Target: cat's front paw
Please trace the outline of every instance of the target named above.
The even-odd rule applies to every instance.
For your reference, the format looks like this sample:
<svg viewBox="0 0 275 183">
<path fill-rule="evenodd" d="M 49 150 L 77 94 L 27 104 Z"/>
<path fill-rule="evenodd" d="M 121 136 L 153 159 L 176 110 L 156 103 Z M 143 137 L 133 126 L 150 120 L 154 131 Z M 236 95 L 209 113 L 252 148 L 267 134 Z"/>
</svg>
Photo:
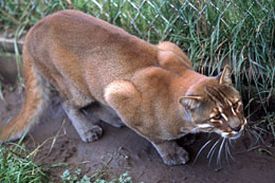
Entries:
<svg viewBox="0 0 275 183">
<path fill-rule="evenodd" d="M 187 151 L 181 147 L 177 145 L 178 144 L 174 141 L 164 141 L 156 143 L 155 143 L 151 141 L 151 142 L 157 150 L 160 155 L 162 158 L 165 164 L 172 166 L 175 165 L 179 165 L 186 164 L 189 160 L 189 156 Z"/>
<path fill-rule="evenodd" d="M 162 158 L 165 164 L 170 165 L 168 166 L 179 165 L 186 164 L 189 160 L 189 155 L 187 151 L 180 147 L 176 148 L 173 152 L 169 152 L 169 154 L 165 154 Z"/>
</svg>

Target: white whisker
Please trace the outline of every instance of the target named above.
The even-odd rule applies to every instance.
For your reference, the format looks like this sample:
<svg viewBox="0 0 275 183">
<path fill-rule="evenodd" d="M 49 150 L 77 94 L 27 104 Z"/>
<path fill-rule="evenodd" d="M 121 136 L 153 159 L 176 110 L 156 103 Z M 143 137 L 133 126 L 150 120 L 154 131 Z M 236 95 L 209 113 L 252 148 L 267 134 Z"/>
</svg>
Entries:
<svg viewBox="0 0 275 183">
<path fill-rule="evenodd" d="M 224 137 L 220 145 L 220 147 L 218 152 L 217 161 L 217 165 L 218 163 L 221 164 L 221 153 L 224 146 L 225 140 L 225 139 Z"/>
<path fill-rule="evenodd" d="M 211 164 L 212 159 L 216 149 L 217 145 L 220 141 L 222 139 L 220 139 L 216 141 L 215 144 L 214 143 L 207 155 L 207 159 L 209 159 L 209 164 Z"/>
<path fill-rule="evenodd" d="M 230 141 L 229 139 L 225 145 L 226 151 L 230 158 L 234 161 L 235 161 L 235 160 L 231 153 L 229 143 L 230 145 Z"/>
<path fill-rule="evenodd" d="M 210 140 L 209 140 L 201 147 L 194 160 L 194 161 L 193 165 L 197 160 L 198 158 L 201 153 L 207 146 L 209 144 L 214 140 L 212 139 Z"/>
<path fill-rule="evenodd" d="M 228 140 L 226 140 L 225 145 L 225 158 L 228 165 L 229 163 L 229 159 L 228 150 L 227 146 L 228 148 Z"/>
</svg>

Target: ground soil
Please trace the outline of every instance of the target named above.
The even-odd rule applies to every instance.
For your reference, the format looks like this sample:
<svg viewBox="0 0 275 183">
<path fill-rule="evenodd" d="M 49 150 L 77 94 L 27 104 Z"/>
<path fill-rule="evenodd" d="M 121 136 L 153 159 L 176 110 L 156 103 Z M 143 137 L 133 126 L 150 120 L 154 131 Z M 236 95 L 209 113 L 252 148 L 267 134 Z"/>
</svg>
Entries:
<svg viewBox="0 0 275 183">
<path fill-rule="evenodd" d="M 268 183 L 275 183 L 275 149 L 273 147 L 259 146 L 261 148 L 251 148 L 251 140 L 247 137 L 243 137 L 233 144 L 232 152 L 235 160 L 225 161 L 224 152 L 222 156 L 223 161 L 221 165 L 216 165 L 216 157 L 210 164 L 206 157 L 210 147 L 203 152 L 196 162 L 193 161 L 198 151 L 209 138 L 217 138 L 216 136 L 203 134 L 196 135 L 196 141 L 187 147 L 191 157 L 191 161 L 186 165 L 171 167 L 164 165 L 157 153 L 151 144 L 131 130 L 126 127 L 120 128 L 115 128 L 103 123 L 104 135 L 100 140 L 93 143 L 83 143 L 80 139 L 77 134 L 60 105 L 60 100 L 57 96 L 53 95 L 51 104 L 43 113 L 38 124 L 34 125 L 24 141 L 31 150 L 35 149 L 41 145 L 35 159 L 37 163 L 45 164 L 47 166 L 55 164 L 56 168 L 49 168 L 49 174 L 54 182 L 60 181 L 59 177 L 66 168 L 70 168 L 81 167 L 83 173 L 90 175 L 94 175 L 97 171 L 105 172 L 106 176 L 112 177 L 117 176 L 124 172 L 128 171 L 129 175 L 133 178 L 134 182 L 163 183 L 177 183 L 188 182 L 192 183 L 203 182 L 217 182 Z M 23 95 L 19 90 L 8 85 L 4 89 L 5 102 L 0 100 L 0 121 L 7 121 L 18 112 L 23 101 Z M 181 139 L 177 142 L 185 147 L 188 140 L 185 139 Z M 64 163 L 70 166 L 58 166 Z"/>
</svg>

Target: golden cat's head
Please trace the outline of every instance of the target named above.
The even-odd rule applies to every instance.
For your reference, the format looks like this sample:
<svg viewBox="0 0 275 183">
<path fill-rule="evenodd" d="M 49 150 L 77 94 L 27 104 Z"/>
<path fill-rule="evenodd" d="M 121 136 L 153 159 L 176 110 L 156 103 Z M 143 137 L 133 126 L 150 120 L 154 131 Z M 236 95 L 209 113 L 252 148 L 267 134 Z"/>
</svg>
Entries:
<svg viewBox="0 0 275 183">
<path fill-rule="evenodd" d="M 184 120 L 190 122 L 192 127 L 191 132 L 214 132 L 219 134 L 225 138 L 235 139 L 239 137 L 245 126 L 247 121 L 243 113 L 243 106 L 242 102 L 241 97 L 238 91 L 233 87 L 231 77 L 231 70 L 229 66 L 225 66 L 223 72 L 216 77 L 209 77 L 205 80 L 193 85 L 188 91 L 186 96 L 181 97 L 179 101 L 183 108 L 183 116 Z"/>
</svg>

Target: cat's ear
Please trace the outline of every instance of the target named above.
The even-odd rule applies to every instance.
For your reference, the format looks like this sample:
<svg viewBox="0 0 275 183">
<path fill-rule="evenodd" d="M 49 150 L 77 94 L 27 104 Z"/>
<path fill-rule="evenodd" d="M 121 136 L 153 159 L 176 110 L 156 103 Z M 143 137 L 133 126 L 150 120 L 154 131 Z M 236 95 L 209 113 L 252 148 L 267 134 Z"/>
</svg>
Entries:
<svg viewBox="0 0 275 183">
<path fill-rule="evenodd" d="M 232 71 L 230 66 L 229 65 L 225 65 L 224 69 L 223 70 L 217 77 L 218 81 L 219 79 L 219 84 L 232 85 L 231 74 L 232 76 Z"/>
<path fill-rule="evenodd" d="M 179 102 L 184 108 L 189 109 L 194 109 L 200 106 L 202 99 L 202 97 L 200 96 L 182 96 L 179 100 Z"/>
</svg>

